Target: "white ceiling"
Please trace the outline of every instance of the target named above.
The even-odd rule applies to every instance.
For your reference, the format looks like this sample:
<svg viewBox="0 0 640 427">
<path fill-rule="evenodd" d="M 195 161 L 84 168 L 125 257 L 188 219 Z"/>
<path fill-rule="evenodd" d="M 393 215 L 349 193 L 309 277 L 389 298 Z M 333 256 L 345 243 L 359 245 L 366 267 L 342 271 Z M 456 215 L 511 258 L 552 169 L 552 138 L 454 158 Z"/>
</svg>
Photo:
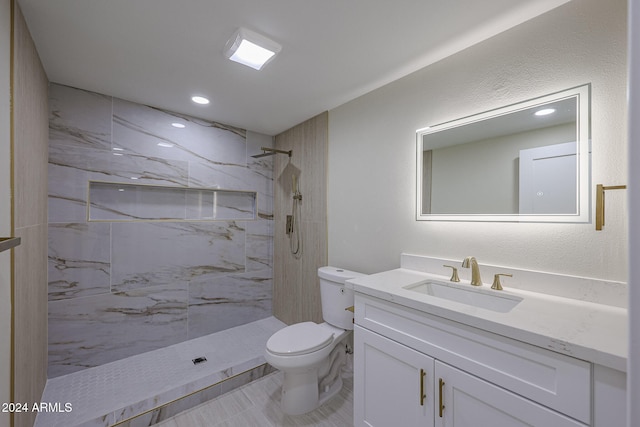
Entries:
<svg viewBox="0 0 640 427">
<path fill-rule="evenodd" d="M 224 123 L 270 135 L 275 135 L 323 111 L 328 110 L 547 11 L 570 0 L 177 0 L 18 0 L 50 81 L 110 95 L 128 100 Z M 225 59 L 222 52 L 225 44 L 237 27 L 244 27 L 267 36 L 283 46 L 282 52 L 260 72 Z M 208 96 L 212 102 L 207 106 L 196 106 L 189 100 L 194 93 Z"/>
</svg>

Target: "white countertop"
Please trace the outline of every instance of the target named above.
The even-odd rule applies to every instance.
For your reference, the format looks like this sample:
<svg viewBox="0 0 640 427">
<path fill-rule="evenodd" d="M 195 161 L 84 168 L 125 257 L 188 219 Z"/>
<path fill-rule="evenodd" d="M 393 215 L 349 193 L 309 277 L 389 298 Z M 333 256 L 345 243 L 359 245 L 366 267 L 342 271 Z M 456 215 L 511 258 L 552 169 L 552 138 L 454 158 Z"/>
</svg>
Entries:
<svg viewBox="0 0 640 427">
<path fill-rule="evenodd" d="M 503 291 L 493 291 L 486 283 L 482 289 L 523 298 L 521 302 L 507 313 L 497 312 L 408 290 L 402 288 L 430 279 L 442 282 L 449 282 L 448 277 L 402 268 L 349 280 L 348 284 L 354 288 L 355 292 L 375 297 L 444 318 L 590 362 L 626 372 L 628 345 L 627 335 L 628 325 L 627 309 L 591 302 L 505 287 Z M 466 279 L 458 283 L 447 283 L 455 286 L 471 286 Z"/>
</svg>

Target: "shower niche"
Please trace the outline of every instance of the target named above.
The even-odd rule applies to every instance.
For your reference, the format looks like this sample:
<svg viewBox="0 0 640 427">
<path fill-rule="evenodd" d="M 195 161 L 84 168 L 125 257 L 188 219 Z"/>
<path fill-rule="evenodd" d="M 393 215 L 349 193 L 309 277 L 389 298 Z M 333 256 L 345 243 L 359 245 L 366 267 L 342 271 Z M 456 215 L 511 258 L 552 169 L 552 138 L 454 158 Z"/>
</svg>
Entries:
<svg viewBox="0 0 640 427">
<path fill-rule="evenodd" d="M 88 221 L 205 221 L 228 220 L 257 220 L 257 193 L 253 191 L 226 190 L 215 188 L 199 188 L 163 186 L 97 181 L 89 181 L 88 189 L 87 214 Z"/>
</svg>

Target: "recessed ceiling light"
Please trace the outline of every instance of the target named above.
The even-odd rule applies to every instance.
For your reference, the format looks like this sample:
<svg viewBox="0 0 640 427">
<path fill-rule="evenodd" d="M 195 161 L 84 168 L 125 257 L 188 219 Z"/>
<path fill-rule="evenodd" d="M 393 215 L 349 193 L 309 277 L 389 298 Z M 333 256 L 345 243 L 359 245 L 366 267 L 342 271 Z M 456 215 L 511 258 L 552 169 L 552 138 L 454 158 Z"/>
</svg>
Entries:
<svg viewBox="0 0 640 427">
<path fill-rule="evenodd" d="M 171 148 L 175 145 L 169 143 L 163 142 L 161 142 L 157 144 L 158 146 L 167 148 Z"/>
<path fill-rule="evenodd" d="M 117 147 L 113 147 L 112 150 L 117 151 L 124 151 L 124 149 L 122 148 Z"/>
<path fill-rule="evenodd" d="M 536 111 L 535 114 L 537 116 L 542 116 L 551 114 L 555 112 L 556 110 L 553 108 L 546 108 L 548 109 L 544 109 Z"/>
<path fill-rule="evenodd" d="M 259 70 L 271 60 L 282 49 L 281 45 L 257 33 L 243 28 L 239 28 L 227 43 L 224 52 L 225 56 L 231 60 L 250 67 L 254 69 Z"/>
<path fill-rule="evenodd" d="M 186 127 L 187 126 L 182 123 L 174 122 L 175 123 L 171 123 L 171 127 L 172 126 L 176 128 L 182 129 Z"/>
<path fill-rule="evenodd" d="M 123 154 L 121 153 L 112 153 L 113 155 L 118 156 L 123 156 Z"/>
<path fill-rule="evenodd" d="M 206 98 L 201 96 L 194 96 L 191 98 L 194 103 L 195 103 L 203 105 L 206 105 L 210 103 L 209 99 Z"/>
</svg>

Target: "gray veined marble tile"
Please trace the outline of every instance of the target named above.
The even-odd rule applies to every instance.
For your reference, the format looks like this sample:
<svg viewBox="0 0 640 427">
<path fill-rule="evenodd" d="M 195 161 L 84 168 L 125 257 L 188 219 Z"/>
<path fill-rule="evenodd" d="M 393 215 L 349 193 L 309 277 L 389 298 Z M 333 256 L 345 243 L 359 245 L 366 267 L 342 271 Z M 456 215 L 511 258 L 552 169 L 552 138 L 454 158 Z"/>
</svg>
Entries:
<svg viewBox="0 0 640 427">
<path fill-rule="evenodd" d="M 87 193 L 86 188 L 89 175 L 86 171 L 66 167 L 55 164 L 49 163 L 48 168 L 48 222 L 75 222 L 86 221 L 87 217 L 87 210 L 86 201 Z"/>
<path fill-rule="evenodd" d="M 204 162 L 208 162 L 220 165 L 246 165 L 246 143 L 245 131 L 213 122 L 202 120 L 141 105 L 118 99 L 114 99 L 113 124 L 113 138 L 114 144 L 128 152 L 151 157 Z M 187 125 L 182 129 L 175 128 L 170 124 L 177 121 Z"/>
<path fill-rule="evenodd" d="M 222 222 L 202 222 L 116 223 L 112 224 L 112 289 L 117 290 L 135 289 L 150 286 L 173 284 L 187 284 L 192 280 L 200 276 L 213 276 L 245 271 L 245 230 L 235 221 Z"/>
<path fill-rule="evenodd" d="M 256 158 L 248 157 L 247 164 L 254 174 L 260 177 L 266 181 L 271 181 L 273 178 L 273 157 L 268 157 Z M 272 194 L 273 190 L 270 191 Z"/>
<path fill-rule="evenodd" d="M 75 222 L 86 221 L 87 215 L 87 184 L 89 179 L 93 179 L 95 171 L 106 170 L 108 163 L 104 159 L 110 155 L 109 151 L 71 146 L 67 147 L 60 145 L 49 145 L 49 161 L 48 165 L 49 175 L 48 185 L 49 205 L 49 222 Z"/>
<path fill-rule="evenodd" d="M 95 182 L 90 184 L 90 194 L 89 217 L 92 220 L 186 220 L 185 189 L 149 186 L 136 186 Z"/>
<path fill-rule="evenodd" d="M 198 337 L 271 316 L 272 308 L 272 270 L 262 270 L 262 271 L 216 277 L 203 276 L 193 280 L 189 287 L 189 338 Z"/>
<path fill-rule="evenodd" d="M 247 221 L 245 226 L 246 230 L 246 271 L 256 271 L 266 269 L 271 269 L 273 265 L 273 220 L 268 220 L 260 219 L 256 221 Z"/>
<path fill-rule="evenodd" d="M 65 299 L 110 292 L 110 225 L 99 223 L 51 223 L 48 227 L 48 239 L 49 243 L 48 256 L 49 300 Z"/>
<path fill-rule="evenodd" d="M 49 302 L 49 378 L 104 364 L 109 362 L 183 341 L 187 338 L 187 285 L 169 285 L 138 290 Z"/>
<path fill-rule="evenodd" d="M 189 186 L 200 188 L 217 188 L 229 190 L 245 190 L 252 189 L 250 179 L 250 170 L 244 165 L 230 165 L 218 164 L 211 162 L 192 161 L 189 165 Z"/>
<path fill-rule="evenodd" d="M 189 181 L 188 170 L 188 163 L 183 161 L 173 160 L 157 157 L 150 157 L 139 155 L 130 154 L 125 152 L 122 156 L 117 156 L 112 154 L 109 158 L 108 177 L 102 178 L 109 181 L 128 182 L 136 184 L 145 184 L 165 186 L 187 186 Z"/>
<path fill-rule="evenodd" d="M 196 189 L 139 185 L 116 183 L 92 182 L 89 186 L 89 220 L 188 220 L 192 221 L 211 220 L 255 220 L 256 208 L 256 192 L 248 192 Z"/>
<path fill-rule="evenodd" d="M 274 185 L 271 171 L 264 171 L 260 169 L 256 169 L 254 164 L 249 165 L 250 174 L 248 179 L 249 187 L 257 191 L 258 195 L 258 216 L 263 219 L 273 219 L 273 199 L 274 201 L 273 185 Z"/>
<path fill-rule="evenodd" d="M 51 146 L 49 153 L 49 222 L 63 222 L 84 221 L 87 217 L 87 186 L 89 180 L 132 183 L 139 184 L 152 184 L 172 186 L 185 186 L 188 182 L 188 162 L 175 161 L 131 155 L 115 156 L 110 152 L 100 150 L 72 147 Z"/>
<path fill-rule="evenodd" d="M 49 109 L 50 145 L 89 147 L 104 150 L 111 150 L 111 131 L 112 97 L 57 84 L 51 84 L 49 92 Z"/>
<path fill-rule="evenodd" d="M 255 219 L 256 209 L 256 202 L 255 193 L 249 192 L 231 192 L 223 191 L 211 192 L 205 191 L 189 190 L 186 194 L 186 218 L 193 220 L 205 219 L 218 220 L 251 220 Z"/>
<path fill-rule="evenodd" d="M 73 147 L 51 146 L 49 152 L 49 164 L 58 167 L 73 170 L 90 174 L 89 179 L 106 181 L 127 182 L 138 184 L 153 184 L 169 186 L 188 186 L 188 162 L 151 157 L 146 157 L 134 154 Z"/>
<path fill-rule="evenodd" d="M 274 192 L 273 167 L 274 157 L 253 158 L 252 155 L 261 153 L 260 146 L 272 147 L 273 143 L 272 138 L 264 135 L 248 132 L 247 141 L 247 168 L 249 173 L 247 177 L 247 182 L 248 186 L 258 192 L 258 217 L 264 219 L 273 219 L 273 198 Z"/>
</svg>

